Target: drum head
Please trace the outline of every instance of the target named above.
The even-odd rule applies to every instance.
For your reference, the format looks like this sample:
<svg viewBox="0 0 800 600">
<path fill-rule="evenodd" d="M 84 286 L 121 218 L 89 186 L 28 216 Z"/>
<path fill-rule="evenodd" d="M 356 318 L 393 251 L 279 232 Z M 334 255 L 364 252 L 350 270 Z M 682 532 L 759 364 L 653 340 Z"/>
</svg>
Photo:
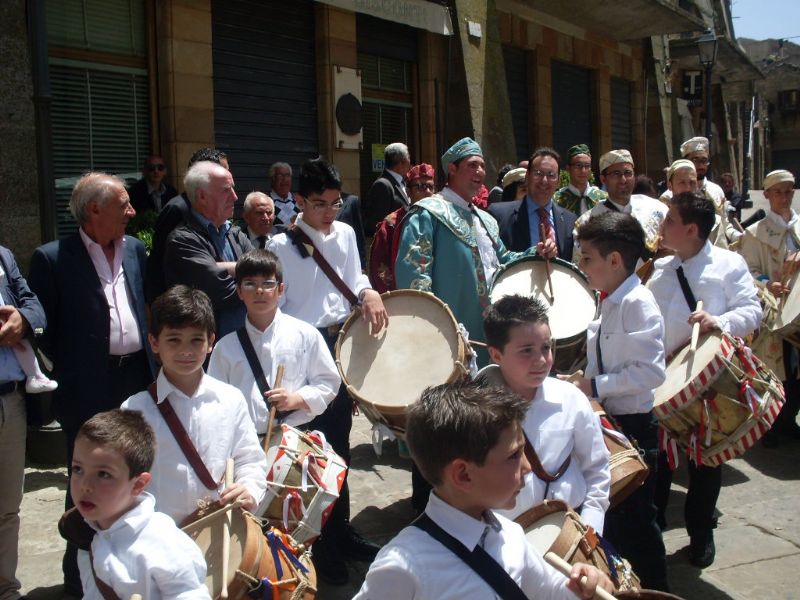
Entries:
<svg viewBox="0 0 800 600">
<path fill-rule="evenodd" d="M 551 303 L 545 261 L 537 257 L 530 257 L 516 261 L 505 266 L 495 277 L 490 295 L 491 302 L 495 303 L 504 296 L 516 294 L 541 299 L 549 309 L 548 313 L 550 328 L 554 339 L 563 340 L 586 332 L 589 323 L 596 317 L 597 306 L 595 293 L 589 286 L 585 276 L 570 263 L 556 259 L 550 261 L 551 277 L 554 299 Z"/>
<path fill-rule="evenodd" d="M 225 516 L 228 511 L 220 511 L 214 517 L 198 530 L 193 530 L 191 524 L 185 528 L 186 533 L 192 537 L 203 553 L 207 566 L 206 586 L 212 598 L 218 598 L 222 588 L 222 554 Z M 247 520 L 239 510 L 231 510 L 230 542 L 227 585 L 233 582 L 236 571 L 241 565 L 245 553 L 247 534 Z"/>
<path fill-rule="evenodd" d="M 780 314 L 774 326 L 776 330 L 782 329 L 793 324 L 800 314 L 800 284 L 800 270 L 789 281 L 790 292 L 782 304 L 779 304 L 780 308 Z"/>
<path fill-rule="evenodd" d="M 558 511 L 546 515 L 528 527 L 525 531 L 526 540 L 530 543 L 543 555 L 550 549 L 561 533 L 566 519 L 566 512 Z"/>
<path fill-rule="evenodd" d="M 383 295 L 383 301 L 389 317 L 389 325 L 376 337 L 370 336 L 369 327 L 358 314 L 350 317 L 340 334 L 336 349 L 337 363 L 343 379 L 357 399 L 373 405 L 383 413 L 404 414 L 408 406 L 417 402 L 424 388 L 449 382 L 458 373 L 457 362 L 463 362 L 464 347 L 454 317 L 447 306 L 431 294 L 409 290 L 401 290 Z"/>
<path fill-rule="evenodd" d="M 723 342 L 722 335 L 718 332 L 709 332 L 699 338 L 697 348 L 694 354 L 690 353 L 689 345 L 680 350 L 666 366 L 666 380 L 660 387 L 655 390 L 655 398 L 654 405 L 657 406 L 668 401 L 682 391 L 704 371 L 712 362 L 720 351 Z"/>
</svg>

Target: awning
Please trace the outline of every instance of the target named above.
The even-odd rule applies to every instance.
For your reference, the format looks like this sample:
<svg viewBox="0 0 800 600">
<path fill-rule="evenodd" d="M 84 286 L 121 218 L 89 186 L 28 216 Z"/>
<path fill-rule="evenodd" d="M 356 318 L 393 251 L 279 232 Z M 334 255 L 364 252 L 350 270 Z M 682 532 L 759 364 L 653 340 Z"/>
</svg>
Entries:
<svg viewBox="0 0 800 600">
<path fill-rule="evenodd" d="M 546 0 L 522 0 L 514 2 L 507 1 L 497 1 L 497 7 L 505 12 L 515 13 L 514 5 L 528 7 L 590 32 L 620 41 L 647 38 L 651 36 L 692 31 L 703 31 L 705 27 L 701 19 L 678 7 L 676 2 L 665 0 L 595 0 L 584 2 L 573 2 Z"/>
<path fill-rule="evenodd" d="M 453 35 L 453 29 L 448 7 L 423 0 L 317 0 L 317 1 L 346 10 L 365 14 L 443 35 Z"/>
</svg>

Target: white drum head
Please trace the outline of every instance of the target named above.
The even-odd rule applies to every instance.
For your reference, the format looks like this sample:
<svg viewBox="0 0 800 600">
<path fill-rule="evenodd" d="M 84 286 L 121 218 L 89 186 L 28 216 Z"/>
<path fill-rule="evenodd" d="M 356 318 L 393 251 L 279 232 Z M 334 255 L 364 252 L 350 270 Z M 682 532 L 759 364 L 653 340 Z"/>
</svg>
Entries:
<svg viewBox="0 0 800 600">
<path fill-rule="evenodd" d="M 791 278 L 789 283 L 790 291 L 781 308 L 779 317 L 774 325 L 774 329 L 781 329 L 790 325 L 800 316 L 800 271 Z"/>
<path fill-rule="evenodd" d="M 548 551 L 561 533 L 566 517 L 567 512 L 559 511 L 547 515 L 537 521 L 528 529 L 525 532 L 526 539 L 543 555 Z"/>
<path fill-rule="evenodd" d="M 597 309 L 596 298 L 584 277 L 580 273 L 563 261 L 551 260 L 550 264 L 554 301 L 551 302 L 544 259 L 520 259 L 502 271 L 495 280 L 489 298 L 493 304 L 505 296 L 515 294 L 534 297 L 542 301 L 549 307 L 548 314 L 550 327 L 554 340 L 564 340 L 586 332 L 590 322 L 595 318 Z"/>
<path fill-rule="evenodd" d="M 456 362 L 463 361 L 463 346 L 452 314 L 446 306 L 431 295 L 413 291 L 385 294 L 383 299 L 389 318 L 389 324 L 376 338 L 369 334 L 369 324 L 359 317 L 349 321 L 342 333 L 337 346 L 337 359 L 345 383 L 352 388 L 358 399 L 370 403 L 383 412 L 398 414 L 405 413 L 408 406 L 418 401 L 425 387 L 446 383 L 456 371 Z"/>
<path fill-rule="evenodd" d="M 669 400 L 678 394 L 704 370 L 714 359 L 720 351 L 722 340 L 721 333 L 709 332 L 699 338 L 697 348 L 693 356 L 690 352 L 688 344 L 673 357 L 666 367 L 666 380 L 660 387 L 655 390 L 655 399 L 654 404 L 658 405 Z"/>
</svg>

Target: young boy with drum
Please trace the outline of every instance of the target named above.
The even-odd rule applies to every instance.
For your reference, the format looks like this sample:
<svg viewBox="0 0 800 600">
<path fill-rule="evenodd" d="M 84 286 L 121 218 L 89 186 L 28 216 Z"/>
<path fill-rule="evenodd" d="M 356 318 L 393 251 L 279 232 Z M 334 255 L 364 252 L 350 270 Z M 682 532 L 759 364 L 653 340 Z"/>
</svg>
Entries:
<svg viewBox="0 0 800 600">
<path fill-rule="evenodd" d="M 320 158 L 307 161 L 300 170 L 296 198 L 302 212 L 297 216 L 294 229 L 272 238 L 268 247 L 279 259 L 285 274 L 285 290 L 278 303 L 284 312 L 310 324 L 319 330 L 332 355 L 341 326 L 356 306 L 360 307 L 364 320 L 370 323 L 372 333 L 377 334 L 389 321 L 381 296 L 372 289 L 367 276 L 363 274 L 353 229 L 348 225 L 336 220 L 337 212 L 342 206 L 340 175 L 335 166 Z M 331 584 L 345 584 L 349 578 L 344 558 L 371 562 L 379 548 L 360 536 L 349 523 L 349 487 L 345 478 L 339 497 L 323 529 L 322 535 L 314 544 L 313 556 L 318 576 Z M 344 386 L 340 384 L 335 397 L 323 413 L 308 423 L 307 428 L 321 431 L 336 453 L 349 465 L 353 403 Z"/>
<path fill-rule="evenodd" d="M 568 580 L 554 571 L 527 541 L 519 525 L 494 512 L 498 508 L 511 508 L 530 467 L 525 457 L 522 425 L 529 402 L 501 387 L 493 387 L 482 380 L 461 382 L 428 388 L 409 411 L 407 439 L 414 460 L 433 487 L 425 513 L 384 547 L 370 568 L 356 600 L 407 600 L 413 598 L 480 600 L 488 598 L 528 598 L 547 599 L 592 598 L 598 586 L 609 592 L 613 587 L 611 581 L 594 567 L 583 564 L 574 565 Z M 578 583 L 584 575 L 588 579 L 584 585 Z"/>
<path fill-rule="evenodd" d="M 324 412 L 338 391 L 341 380 L 331 355 L 319 331 L 309 324 L 282 312 L 277 306 L 284 290 L 282 267 L 275 254 L 267 250 L 252 250 L 237 260 L 235 271 L 236 291 L 248 310 L 244 327 L 223 337 L 215 346 L 209 362 L 208 374 L 239 389 L 246 395 L 249 411 L 259 435 L 266 435 L 271 405 L 275 406 L 280 413 L 279 421 L 295 427 L 305 423 Z M 265 384 L 270 381 L 275 386 L 277 366 L 284 366 L 280 387 L 270 389 Z M 266 377 L 259 383 L 261 373 Z"/>
<path fill-rule="evenodd" d="M 659 307 L 665 323 L 665 350 L 668 357 L 689 342 L 694 324 L 698 322 L 701 334 L 716 329 L 733 336 L 744 337 L 755 330 L 761 322 L 762 313 L 753 279 L 744 260 L 738 254 L 711 244 L 709 238 L 715 225 L 715 208 L 712 201 L 691 192 L 684 192 L 671 197 L 667 215 L 662 226 L 662 244 L 676 254 L 656 261 L 654 273 L 647 285 Z M 693 565 L 702 568 L 712 565 L 715 555 L 713 535 L 715 505 L 721 489 L 722 467 L 711 467 L 688 461 L 689 482 L 685 505 L 685 520 L 690 539 L 689 558 Z M 660 457 L 656 501 L 662 527 L 672 475 L 663 452 Z M 697 301 L 703 301 L 702 310 L 697 310 Z"/>
<path fill-rule="evenodd" d="M 553 366 L 552 340 L 546 308 L 538 299 L 511 294 L 490 306 L 484 319 L 484 328 L 490 356 L 496 365 L 485 368 L 481 373 L 492 378 L 495 373 L 514 393 L 530 401 L 522 426 L 530 446 L 525 448 L 532 468 L 512 510 L 502 514 L 513 518 L 548 499 L 560 499 L 579 512 L 583 521 L 602 535 L 606 510 L 609 506 L 610 473 L 608 451 L 604 442 L 600 422 L 585 395 L 568 383 L 548 376 Z"/>
<path fill-rule="evenodd" d="M 115 409 L 96 415 L 83 424 L 77 435 L 72 459 L 70 485 L 75 508 L 65 513 L 59 526 L 61 533 L 79 546 L 78 559 L 85 599 L 96 600 L 115 596 L 128 599 L 133 593 L 152 600 L 175 598 L 211 600 L 205 585 L 206 565 L 199 547 L 177 527 L 170 517 L 154 510 L 155 498 L 145 490 L 151 479 L 150 471 L 155 453 L 155 433 L 139 412 Z"/>
<path fill-rule="evenodd" d="M 763 183 L 764 195 L 769 202 L 770 209 L 765 218 L 748 227 L 742 239 L 740 251 L 759 287 L 778 299 L 784 299 L 790 292 L 790 283 L 798 269 L 797 254 L 800 249 L 800 219 L 792 207 L 795 179 L 791 172 L 784 170 L 774 170 L 766 176 Z M 794 439 L 800 439 L 800 427 L 795 420 L 800 409 L 800 381 L 798 348 L 777 335 L 762 332 L 754 343 L 754 351 L 783 381 L 786 397 L 786 402 L 771 431 L 764 438 L 764 445 L 775 447 L 779 444 L 778 433 Z M 793 260 L 787 260 L 794 254 Z"/>
<path fill-rule="evenodd" d="M 254 511 L 263 499 L 266 491 L 266 457 L 260 445 L 244 397 L 240 391 L 205 374 L 202 366 L 214 342 L 215 321 L 211 302 L 204 292 L 177 284 L 159 297 L 152 304 L 149 341 L 162 366 L 155 382 L 147 389 L 127 399 L 122 405 L 122 409 L 139 410 L 155 432 L 157 444 L 151 486 L 158 510 L 167 514 L 180 524 L 200 507 L 214 501 L 227 504 L 237 501 L 245 510 Z M 233 484 L 223 485 L 228 459 L 234 462 Z"/>
<path fill-rule="evenodd" d="M 657 471 L 658 423 L 653 412 L 654 390 L 665 381 L 664 331 L 663 320 L 652 293 L 643 287 L 634 269 L 645 250 L 645 234 L 637 219 L 626 213 L 609 211 L 591 217 L 579 228 L 577 238 L 583 249 L 579 266 L 587 276 L 591 286 L 601 292 L 600 318 L 588 325 L 586 376 L 575 383 L 588 397 L 597 398 L 627 437 L 636 441 L 650 470 L 650 475 L 636 492 L 606 513 L 604 536 L 630 562 L 645 588 L 668 591 L 664 543 L 657 523 L 654 503 L 655 475 Z"/>
</svg>

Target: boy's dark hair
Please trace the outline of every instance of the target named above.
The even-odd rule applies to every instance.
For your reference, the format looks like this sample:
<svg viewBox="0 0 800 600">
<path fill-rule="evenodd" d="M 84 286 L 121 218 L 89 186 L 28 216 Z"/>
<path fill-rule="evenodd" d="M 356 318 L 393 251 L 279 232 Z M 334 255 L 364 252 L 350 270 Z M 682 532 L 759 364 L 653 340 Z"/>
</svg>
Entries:
<svg viewBox="0 0 800 600">
<path fill-rule="evenodd" d="M 257 276 L 274 277 L 280 285 L 283 281 L 283 276 L 281 264 L 278 258 L 273 252 L 263 249 L 255 249 L 244 254 L 237 262 L 235 268 L 235 281 L 238 286 L 245 278 Z"/>
<path fill-rule="evenodd" d="M 144 418 L 140 411 L 132 410 L 113 409 L 109 411 L 98 413 L 92 417 L 82 425 L 75 439 L 83 437 L 91 443 L 111 449 L 121 455 L 129 468 L 131 479 L 151 469 L 155 457 L 156 440 L 154 431 Z"/>
<path fill-rule="evenodd" d="M 162 294 L 152 303 L 151 311 L 150 333 L 156 337 L 160 334 L 164 327 L 178 328 L 195 327 L 205 330 L 209 337 L 214 334 L 216 325 L 212 304 L 207 294 L 201 290 L 195 289 L 185 285 L 175 285 Z"/>
<path fill-rule="evenodd" d="M 540 300 L 528 296 L 516 295 L 509 295 L 490 305 L 484 318 L 483 326 L 487 344 L 492 347 L 502 350 L 510 339 L 510 332 L 513 327 L 530 323 L 542 323 L 549 324 L 547 309 Z"/>
<path fill-rule="evenodd" d="M 325 190 L 332 189 L 341 191 L 342 187 L 341 177 L 336 167 L 322 158 L 317 158 L 305 162 L 301 167 L 298 178 L 298 193 L 305 198 L 312 194 L 322 194 Z"/>
<path fill-rule="evenodd" d="M 642 257 L 645 247 L 645 235 L 640 223 L 633 216 L 620 212 L 611 211 L 592 217 L 578 229 L 576 239 L 579 243 L 588 242 L 592 243 L 604 259 L 612 252 L 620 252 L 625 268 L 630 275 L 634 271 L 638 260 Z"/>
<path fill-rule="evenodd" d="M 414 461 L 426 480 L 434 486 L 441 484 L 443 469 L 454 460 L 460 458 L 479 465 L 483 465 L 490 450 L 497 444 L 501 434 L 508 427 L 523 420 L 529 403 L 506 388 L 492 385 L 480 378 L 474 381 L 464 380 L 428 388 L 423 392 L 420 401 L 411 406 L 408 415 L 406 439 Z"/>
<path fill-rule="evenodd" d="M 198 150 L 190 157 L 187 168 L 191 168 L 196 162 L 207 161 L 220 164 L 222 160 L 227 159 L 227 155 L 220 150 L 214 148 L 206 147 Z"/>
<path fill-rule="evenodd" d="M 670 205 L 676 207 L 684 224 L 695 224 L 698 229 L 698 235 L 703 242 L 707 240 L 715 223 L 716 212 L 713 202 L 698 194 L 693 192 L 683 192 L 671 198 Z"/>
</svg>

